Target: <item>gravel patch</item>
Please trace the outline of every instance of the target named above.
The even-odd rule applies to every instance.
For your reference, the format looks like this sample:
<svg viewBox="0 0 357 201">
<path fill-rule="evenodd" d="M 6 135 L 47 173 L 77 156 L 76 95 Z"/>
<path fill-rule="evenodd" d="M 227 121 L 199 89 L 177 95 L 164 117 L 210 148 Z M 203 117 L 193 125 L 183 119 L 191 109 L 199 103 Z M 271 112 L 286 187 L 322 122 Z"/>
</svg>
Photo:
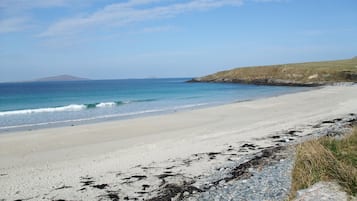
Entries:
<svg viewBox="0 0 357 201">
<path fill-rule="evenodd" d="M 272 165 L 261 168 L 256 168 L 250 170 L 251 177 L 246 179 L 241 180 L 237 180 L 231 181 L 227 183 L 221 182 L 218 186 L 214 187 L 207 191 L 193 196 L 187 199 L 188 201 L 192 201 L 196 200 L 201 201 L 213 200 L 218 201 L 241 200 L 259 201 L 268 200 L 285 200 L 287 197 L 290 190 L 291 182 L 291 172 L 293 168 L 294 160 L 294 152 L 292 147 L 284 152 L 286 158 L 279 161 Z"/>
</svg>

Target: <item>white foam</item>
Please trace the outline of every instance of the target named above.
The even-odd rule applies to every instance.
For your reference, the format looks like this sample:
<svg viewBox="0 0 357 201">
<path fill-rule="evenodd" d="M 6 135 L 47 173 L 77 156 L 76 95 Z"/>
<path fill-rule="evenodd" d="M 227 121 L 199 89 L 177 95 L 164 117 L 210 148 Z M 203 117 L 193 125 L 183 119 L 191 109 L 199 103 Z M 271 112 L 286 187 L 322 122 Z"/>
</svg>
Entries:
<svg viewBox="0 0 357 201">
<path fill-rule="evenodd" d="M 112 107 L 116 106 L 116 103 L 114 102 L 102 102 L 104 103 L 100 103 L 96 105 L 96 107 L 101 108 L 108 107 Z"/>
<path fill-rule="evenodd" d="M 213 104 L 211 103 L 199 103 L 195 104 L 191 104 L 179 106 L 174 107 L 173 109 L 182 109 L 193 108 L 206 105 Z"/>
<path fill-rule="evenodd" d="M 69 111 L 78 111 L 82 110 L 86 108 L 86 106 L 84 105 L 70 104 L 72 105 L 69 105 L 61 107 L 46 108 L 30 109 L 20 110 L 10 111 L 0 112 L 0 116 L 21 115 L 27 114 L 42 113 L 58 112 Z"/>
<path fill-rule="evenodd" d="M 0 130 L 12 129 L 19 128 L 23 128 L 37 126 L 44 126 L 54 124 L 68 123 L 75 122 L 79 122 L 95 120 L 110 118 L 121 117 L 138 115 L 148 113 L 162 112 L 166 110 L 164 109 L 154 109 L 152 110 L 147 110 L 135 112 L 123 113 L 118 114 L 106 115 L 94 117 L 85 118 L 69 120 L 65 120 L 48 122 L 39 123 L 29 124 L 25 124 L 12 126 L 8 126 L 0 127 Z"/>
</svg>

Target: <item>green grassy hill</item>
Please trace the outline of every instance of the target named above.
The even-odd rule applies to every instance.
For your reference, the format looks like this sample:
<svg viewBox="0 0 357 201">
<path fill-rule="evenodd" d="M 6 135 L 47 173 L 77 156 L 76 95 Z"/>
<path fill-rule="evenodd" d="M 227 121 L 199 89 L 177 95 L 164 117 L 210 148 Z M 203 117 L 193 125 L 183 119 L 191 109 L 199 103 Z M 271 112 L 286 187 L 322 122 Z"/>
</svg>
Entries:
<svg viewBox="0 0 357 201">
<path fill-rule="evenodd" d="M 357 82 L 357 59 L 356 57 L 352 59 L 331 61 L 314 62 L 290 64 L 263 66 L 237 68 L 230 70 L 220 72 L 206 76 L 192 79 L 191 82 L 223 82 L 244 83 L 251 84 L 274 85 L 308 86 L 316 86 L 342 82 Z"/>
</svg>

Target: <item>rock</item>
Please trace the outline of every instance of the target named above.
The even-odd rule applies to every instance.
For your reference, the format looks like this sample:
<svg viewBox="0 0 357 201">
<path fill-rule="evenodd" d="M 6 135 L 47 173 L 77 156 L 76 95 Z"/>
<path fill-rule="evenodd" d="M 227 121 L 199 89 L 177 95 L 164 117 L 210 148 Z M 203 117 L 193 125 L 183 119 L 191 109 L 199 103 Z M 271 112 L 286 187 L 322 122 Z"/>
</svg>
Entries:
<svg viewBox="0 0 357 201">
<path fill-rule="evenodd" d="M 318 78 L 319 75 L 318 74 L 314 74 L 308 77 L 309 81 L 310 79 L 314 79 Z"/>
<path fill-rule="evenodd" d="M 343 77 L 347 80 L 350 81 L 356 81 L 357 79 L 357 73 L 352 71 L 343 71 L 340 73 L 342 77 Z"/>
<path fill-rule="evenodd" d="M 225 181 L 223 180 L 219 182 L 219 185 L 222 186 L 225 184 Z"/>
<path fill-rule="evenodd" d="M 297 196 L 294 201 L 317 201 L 315 200 L 324 201 L 332 201 L 336 200 L 341 201 L 346 201 L 349 199 L 347 193 L 342 191 L 340 186 L 335 182 L 319 182 L 307 189 L 297 191 Z"/>
</svg>

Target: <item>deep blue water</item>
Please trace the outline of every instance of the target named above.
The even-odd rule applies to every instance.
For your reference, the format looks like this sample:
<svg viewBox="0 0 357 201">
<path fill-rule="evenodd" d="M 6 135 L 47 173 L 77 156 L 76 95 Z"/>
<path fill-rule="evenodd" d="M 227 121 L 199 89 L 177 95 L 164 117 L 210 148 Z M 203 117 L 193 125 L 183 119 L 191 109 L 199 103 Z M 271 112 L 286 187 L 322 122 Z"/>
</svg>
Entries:
<svg viewBox="0 0 357 201">
<path fill-rule="evenodd" d="M 97 121 L 104 121 L 114 119 L 122 119 L 131 118 L 144 115 L 149 115 L 174 111 L 222 104 L 259 98 L 279 95 L 303 90 L 303 88 L 295 87 L 279 87 L 233 84 L 203 83 L 185 83 L 189 79 L 181 78 L 175 79 L 139 79 L 117 80 L 101 80 L 58 82 L 39 82 L 17 83 L 0 83 L 0 131 L 31 129 L 41 127 L 68 125 Z"/>
</svg>

